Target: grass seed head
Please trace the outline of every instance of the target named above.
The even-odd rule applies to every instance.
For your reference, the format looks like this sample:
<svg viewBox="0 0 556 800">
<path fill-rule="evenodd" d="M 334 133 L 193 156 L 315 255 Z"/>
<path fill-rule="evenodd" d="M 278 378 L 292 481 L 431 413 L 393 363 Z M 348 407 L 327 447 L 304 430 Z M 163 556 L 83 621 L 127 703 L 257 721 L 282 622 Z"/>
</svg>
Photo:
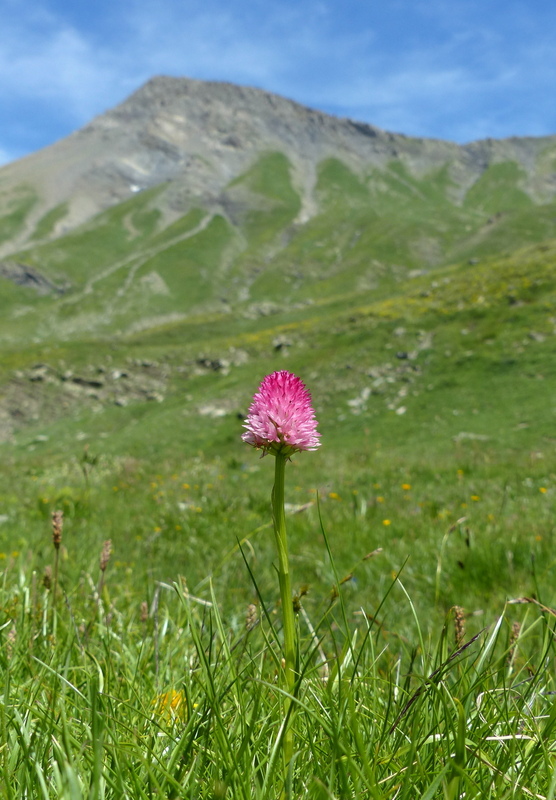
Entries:
<svg viewBox="0 0 556 800">
<path fill-rule="evenodd" d="M 59 550 L 61 543 L 62 538 L 63 520 L 63 511 L 58 510 L 52 512 L 52 528 L 53 544 L 56 550 Z"/>
<path fill-rule="evenodd" d="M 112 541 L 109 539 L 103 543 L 103 545 L 100 557 L 100 568 L 101 572 L 105 572 L 112 553 Z"/>
<path fill-rule="evenodd" d="M 460 606 L 457 605 L 453 607 L 454 619 L 454 624 L 455 644 L 456 648 L 461 647 L 465 636 L 465 616 L 464 609 Z"/>
<path fill-rule="evenodd" d="M 7 635 L 6 642 L 6 655 L 8 660 L 10 660 L 13 654 L 14 647 L 16 642 L 17 634 L 15 624 L 13 624 Z"/>
<path fill-rule="evenodd" d="M 251 631 L 258 623 L 258 612 L 257 607 L 253 602 L 247 606 L 246 621 L 245 626 L 247 631 Z"/>
</svg>

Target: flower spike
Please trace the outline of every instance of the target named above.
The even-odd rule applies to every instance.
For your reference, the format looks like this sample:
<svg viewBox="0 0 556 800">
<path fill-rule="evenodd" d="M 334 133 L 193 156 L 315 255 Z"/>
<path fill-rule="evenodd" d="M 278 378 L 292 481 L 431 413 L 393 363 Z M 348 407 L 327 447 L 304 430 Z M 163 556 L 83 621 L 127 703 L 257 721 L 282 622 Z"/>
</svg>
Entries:
<svg viewBox="0 0 556 800">
<path fill-rule="evenodd" d="M 300 378 L 285 370 L 281 370 L 266 376 L 261 383 L 254 397 L 244 424 L 246 430 L 242 435 L 243 441 L 263 451 L 263 456 L 270 452 L 273 456 L 279 453 L 288 457 L 294 453 L 306 450 L 316 450 L 320 445 L 320 434 L 316 431 L 317 424 L 311 402 L 311 395 Z"/>
</svg>

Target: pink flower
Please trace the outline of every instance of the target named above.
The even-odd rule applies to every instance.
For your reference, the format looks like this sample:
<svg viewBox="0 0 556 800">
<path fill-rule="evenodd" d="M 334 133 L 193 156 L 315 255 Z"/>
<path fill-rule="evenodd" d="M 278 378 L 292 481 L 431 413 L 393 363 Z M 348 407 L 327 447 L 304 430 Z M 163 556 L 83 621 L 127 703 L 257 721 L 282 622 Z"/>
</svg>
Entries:
<svg viewBox="0 0 556 800">
<path fill-rule="evenodd" d="M 287 371 L 281 370 L 265 377 L 253 399 L 244 426 L 247 430 L 242 435 L 243 440 L 254 447 L 263 449 L 263 455 L 269 452 L 273 454 L 281 453 L 288 456 L 296 452 L 306 450 L 314 450 L 320 446 L 319 435 L 316 429 L 317 424 L 311 402 L 311 397 L 303 382 L 296 376 Z"/>
</svg>

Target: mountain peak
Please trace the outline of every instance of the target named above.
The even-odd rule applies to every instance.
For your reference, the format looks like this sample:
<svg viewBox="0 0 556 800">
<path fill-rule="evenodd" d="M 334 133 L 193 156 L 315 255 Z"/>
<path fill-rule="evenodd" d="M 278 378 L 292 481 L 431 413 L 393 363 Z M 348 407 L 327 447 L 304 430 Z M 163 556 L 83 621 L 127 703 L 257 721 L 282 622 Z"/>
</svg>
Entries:
<svg viewBox="0 0 556 800">
<path fill-rule="evenodd" d="M 24 186 L 31 187 L 37 198 L 26 223 L 11 240 L 0 244 L 0 257 L 27 243 L 39 219 L 63 205 L 66 211 L 50 235 L 70 230 L 107 208 L 130 197 L 136 192 L 168 182 L 176 184 L 174 203 L 182 209 L 195 204 L 209 206 L 216 204 L 228 184 L 251 167 L 264 152 L 283 152 L 291 166 L 293 178 L 307 211 L 312 205 L 311 195 L 317 178 L 318 165 L 330 157 L 342 161 L 351 171 L 362 175 L 398 162 L 409 174 L 419 177 L 445 166 L 461 197 L 492 163 L 515 160 L 523 174 L 523 190 L 542 199 L 556 194 L 554 173 L 547 174 L 547 166 L 556 148 L 556 138 L 488 140 L 464 146 L 438 140 L 414 138 L 384 131 L 364 122 L 338 118 L 260 89 L 219 82 L 156 75 L 114 108 L 93 119 L 88 125 L 65 139 L 1 170 L 5 192 Z"/>
</svg>

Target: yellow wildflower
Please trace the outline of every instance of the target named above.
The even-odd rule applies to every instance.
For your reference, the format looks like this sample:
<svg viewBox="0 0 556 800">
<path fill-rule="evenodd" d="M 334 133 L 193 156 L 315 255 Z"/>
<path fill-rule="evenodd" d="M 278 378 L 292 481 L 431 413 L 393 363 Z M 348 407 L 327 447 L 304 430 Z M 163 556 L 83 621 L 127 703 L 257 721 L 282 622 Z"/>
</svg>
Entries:
<svg viewBox="0 0 556 800">
<path fill-rule="evenodd" d="M 170 690 L 157 696 L 153 702 L 157 713 L 171 720 L 177 719 L 182 721 L 186 719 L 187 715 L 187 705 L 185 695 L 183 691 Z M 199 704 L 194 704 L 194 708 Z"/>
</svg>

